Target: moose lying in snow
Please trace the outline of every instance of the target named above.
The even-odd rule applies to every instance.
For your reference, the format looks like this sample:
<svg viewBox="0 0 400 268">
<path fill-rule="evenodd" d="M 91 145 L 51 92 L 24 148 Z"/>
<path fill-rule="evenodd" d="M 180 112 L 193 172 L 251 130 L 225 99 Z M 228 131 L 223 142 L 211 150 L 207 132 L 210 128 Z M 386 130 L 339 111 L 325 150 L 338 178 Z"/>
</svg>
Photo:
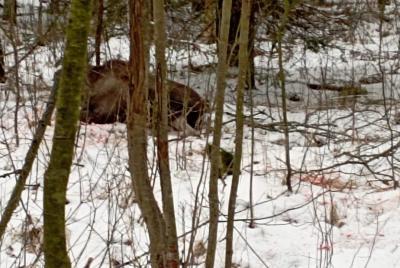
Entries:
<svg viewBox="0 0 400 268">
<path fill-rule="evenodd" d="M 128 80 L 129 80 L 128 62 L 120 60 L 111 60 L 100 66 L 94 67 L 90 67 L 87 76 L 87 90 L 85 98 L 82 105 L 80 120 L 87 123 L 105 124 L 116 122 L 125 122 L 127 117 Z M 169 117 L 170 125 L 177 130 L 181 131 L 185 130 L 188 135 L 196 133 L 200 128 L 201 121 L 207 106 L 206 102 L 199 94 L 189 87 L 174 81 L 168 80 L 167 82 L 169 89 Z M 155 97 L 154 76 L 149 74 L 149 104 L 153 102 Z"/>
</svg>

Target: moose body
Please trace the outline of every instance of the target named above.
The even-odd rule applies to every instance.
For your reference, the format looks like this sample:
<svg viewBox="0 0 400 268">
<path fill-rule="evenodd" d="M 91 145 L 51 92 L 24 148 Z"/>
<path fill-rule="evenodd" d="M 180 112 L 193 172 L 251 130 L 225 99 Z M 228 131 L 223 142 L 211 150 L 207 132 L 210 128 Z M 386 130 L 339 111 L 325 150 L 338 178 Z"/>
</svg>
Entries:
<svg viewBox="0 0 400 268">
<path fill-rule="evenodd" d="M 120 60 L 111 60 L 100 66 L 94 66 L 89 68 L 87 78 L 87 88 L 81 111 L 81 115 L 80 120 L 87 123 L 91 123 L 104 124 L 118 122 L 126 122 L 127 116 L 127 111 L 129 83 L 129 77 L 128 62 Z M 198 130 L 207 105 L 204 99 L 195 91 L 189 87 L 174 81 L 167 80 L 167 84 L 169 89 L 169 117 L 170 125 L 179 130 L 184 130 L 182 128 L 187 128 L 193 130 Z M 155 82 L 155 77 L 151 73 L 149 76 L 149 86 L 148 97 L 150 108 L 156 97 Z M 181 125 L 184 121 L 184 126 Z"/>
</svg>

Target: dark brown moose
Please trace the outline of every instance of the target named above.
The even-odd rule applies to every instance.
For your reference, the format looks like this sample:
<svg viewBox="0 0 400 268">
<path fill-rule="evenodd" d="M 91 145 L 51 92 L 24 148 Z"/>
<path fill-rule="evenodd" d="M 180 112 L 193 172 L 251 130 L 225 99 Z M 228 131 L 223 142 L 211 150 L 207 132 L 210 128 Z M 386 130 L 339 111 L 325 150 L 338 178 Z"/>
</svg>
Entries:
<svg viewBox="0 0 400 268">
<path fill-rule="evenodd" d="M 103 124 L 126 121 L 127 113 L 128 83 L 129 76 L 128 67 L 128 62 L 120 60 L 110 60 L 103 65 L 89 68 L 87 79 L 87 88 L 86 95 L 83 102 L 80 120 L 87 123 Z M 170 125 L 177 130 L 187 129 L 192 131 L 199 130 L 204 113 L 207 105 L 204 99 L 195 91 L 189 87 L 174 81 L 168 80 L 169 94 L 169 111 Z M 155 96 L 154 80 L 154 75 L 149 75 L 149 104 L 153 103 Z"/>
</svg>

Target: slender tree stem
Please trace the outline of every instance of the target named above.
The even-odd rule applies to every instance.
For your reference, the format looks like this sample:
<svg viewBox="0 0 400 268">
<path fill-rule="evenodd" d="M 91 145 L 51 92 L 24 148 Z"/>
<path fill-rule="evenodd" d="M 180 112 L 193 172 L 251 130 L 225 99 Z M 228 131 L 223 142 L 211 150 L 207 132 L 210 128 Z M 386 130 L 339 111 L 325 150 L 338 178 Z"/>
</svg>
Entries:
<svg viewBox="0 0 400 268">
<path fill-rule="evenodd" d="M 160 179 L 162 194 L 164 218 L 166 223 L 167 249 L 167 267 L 179 267 L 179 261 L 178 244 L 175 218 L 173 194 L 170 171 L 169 160 L 168 135 L 168 107 L 169 89 L 166 82 L 167 68 L 165 57 L 166 35 L 164 4 L 164 0 L 153 0 L 154 33 L 154 37 L 156 49 L 156 92 L 158 103 L 158 120 L 159 124 L 157 124 L 157 149 L 158 163 L 160 174 Z"/>
<path fill-rule="evenodd" d="M 239 49 L 239 78 L 237 90 L 236 117 L 236 127 L 235 148 L 232 183 L 229 200 L 228 209 L 227 229 L 226 240 L 225 268 L 232 268 L 233 244 L 233 239 L 234 221 L 237 193 L 239 183 L 241 163 L 242 154 L 243 134 L 244 119 L 243 116 L 244 90 L 248 76 L 248 46 L 249 24 L 250 18 L 251 0 L 242 0 L 240 26 Z"/>
<path fill-rule="evenodd" d="M 287 98 L 285 80 L 285 73 L 283 65 L 283 60 L 282 41 L 284 34 L 289 15 L 290 5 L 289 0 L 284 0 L 284 13 L 281 21 L 279 30 L 277 34 L 278 36 L 278 51 L 279 71 L 279 75 L 280 83 L 282 94 L 282 109 L 284 126 L 285 146 L 285 153 L 287 173 L 286 174 L 286 184 L 289 192 L 293 192 L 291 183 L 292 171 L 290 157 L 290 140 L 288 123 L 287 114 Z"/>
<path fill-rule="evenodd" d="M 222 125 L 224 104 L 225 88 L 226 84 L 225 77 L 227 66 L 227 54 L 230 16 L 231 14 L 232 0 L 224 0 L 223 2 L 221 26 L 220 27 L 220 33 L 218 41 L 218 54 L 217 77 L 217 86 L 215 98 L 215 117 L 213 139 L 211 154 L 211 170 L 209 186 L 209 202 L 210 206 L 209 210 L 210 216 L 209 231 L 207 252 L 205 268 L 213 268 L 214 265 L 217 241 L 218 227 L 219 209 L 218 186 L 218 180 L 220 165 L 219 166 L 220 148 L 220 144 L 222 133 Z"/>
</svg>

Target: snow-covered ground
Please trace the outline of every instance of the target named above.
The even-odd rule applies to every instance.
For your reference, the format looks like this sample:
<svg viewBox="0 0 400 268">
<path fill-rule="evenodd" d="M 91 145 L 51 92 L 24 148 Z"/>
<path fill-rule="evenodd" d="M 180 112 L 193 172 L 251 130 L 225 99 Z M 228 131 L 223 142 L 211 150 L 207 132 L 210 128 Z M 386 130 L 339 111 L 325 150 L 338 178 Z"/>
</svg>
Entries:
<svg viewBox="0 0 400 268">
<path fill-rule="evenodd" d="M 310 51 L 304 52 L 301 45 L 295 46 L 285 62 L 289 93 L 299 94 L 300 102 L 289 101 L 290 143 L 294 193 L 289 194 L 283 182 L 286 172 L 280 101 L 280 89 L 271 82 L 276 75 L 277 59 L 269 57 L 268 53 L 255 57 L 258 90 L 251 91 L 255 106 L 252 112 L 247 104 L 245 115 L 254 114 L 254 120 L 246 119 L 241 178 L 239 187 L 235 228 L 234 263 L 238 267 L 400 267 L 400 195 L 398 190 L 393 190 L 393 179 L 399 180 L 400 159 L 398 150 L 400 143 L 399 92 L 396 23 L 392 24 L 385 27 L 394 34 L 387 34 L 380 45 L 376 22 L 365 25 L 372 32 L 368 42 L 341 43 L 318 54 Z M 145 267 L 148 260 L 148 238 L 132 189 L 130 175 L 127 169 L 128 156 L 125 124 L 116 123 L 112 125 L 81 125 L 68 190 L 67 219 L 68 247 L 73 267 L 82 267 L 92 258 L 91 267 Z M 205 144 L 213 138 L 205 136 L 180 139 L 177 133 L 170 132 L 170 159 L 180 251 L 185 258 L 192 230 L 196 227 L 195 242 L 197 254 L 192 265 L 202 267 L 205 259 L 202 245 L 207 246 L 208 196 L 209 161 L 204 152 Z M 54 123 L 48 129 L 19 206 L 0 245 L 0 267 L 43 267 L 41 248 L 43 219 L 42 214 L 43 174 L 48 164 Z M 35 128 L 35 112 L 41 114 L 48 91 L 44 90 L 37 95 L 25 90 L 18 116 L 18 135 L 20 144 L 16 147 L 15 120 L 15 96 L 7 92 L 9 84 L 1 87 L 0 96 L 0 214 L 4 208 L 16 181 L 13 172 L 21 167 Z M 171 78 L 190 85 L 205 96 L 210 96 L 215 87 L 215 58 L 213 45 L 196 44 L 192 50 L 182 49 L 170 50 L 168 56 L 171 68 Z M 363 85 L 368 91 L 368 95 L 359 97 L 356 103 L 344 100 L 337 92 L 315 91 L 308 88 L 306 83 L 322 81 L 322 75 L 334 85 L 346 81 L 357 81 L 362 77 L 378 73 L 385 69 L 385 96 L 389 99 L 383 106 L 382 83 Z M 25 84 L 40 83 L 43 87 L 50 86 L 58 55 L 45 47 L 39 47 L 21 62 L 20 75 Z M 229 70 L 223 132 L 222 147 L 233 152 L 235 132 L 234 118 L 235 108 L 234 102 L 237 70 Z M 231 180 L 228 176 L 219 186 L 221 208 L 216 267 L 222 267 L 224 260 L 227 205 Z M 127 38 L 113 38 L 107 46 L 107 58 L 121 57 L 127 59 L 129 52 Z M 148 135 L 149 172 L 154 183 L 154 192 L 160 198 L 160 188 L 155 170 L 154 138 Z M 194 66 L 209 65 L 200 73 L 190 71 L 188 58 Z M 267 52 L 271 44 L 265 42 L 258 45 Z M 378 55 L 390 55 L 386 59 L 380 63 Z M 11 67 L 13 58 L 9 55 L 6 59 Z M 253 216 L 255 225 L 249 228 Z M 250 103 L 249 91 L 246 102 Z"/>
</svg>

